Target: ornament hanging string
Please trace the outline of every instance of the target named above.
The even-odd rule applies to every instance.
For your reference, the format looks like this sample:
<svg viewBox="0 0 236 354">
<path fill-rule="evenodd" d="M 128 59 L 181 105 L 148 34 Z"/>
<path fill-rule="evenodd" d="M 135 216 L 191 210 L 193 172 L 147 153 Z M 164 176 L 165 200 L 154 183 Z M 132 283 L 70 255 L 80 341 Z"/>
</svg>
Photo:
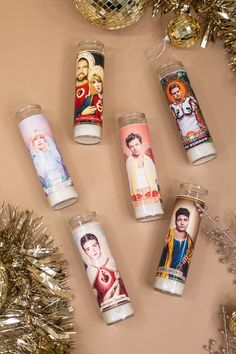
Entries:
<svg viewBox="0 0 236 354">
<path fill-rule="evenodd" d="M 176 16 L 176 20 L 184 14 L 189 16 L 191 12 L 198 17 L 199 21 L 201 21 L 201 26 L 203 30 L 203 34 L 201 43 L 201 47 L 205 48 L 209 41 L 213 41 L 216 39 L 220 39 L 229 57 L 229 65 L 232 71 L 236 71 L 236 53 L 235 49 L 236 45 L 236 1 L 228 0 L 194 0 L 190 1 L 176 0 L 171 1 L 167 0 L 154 0 L 153 5 L 153 18 L 159 14 L 164 15 L 168 13 L 172 13 Z"/>
<path fill-rule="evenodd" d="M 147 58 L 152 62 L 156 61 L 157 60 L 162 56 L 166 49 L 167 42 L 169 42 L 168 36 L 165 36 L 162 41 L 157 45 L 153 47 L 149 50 L 147 54 Z"/>
</svg>

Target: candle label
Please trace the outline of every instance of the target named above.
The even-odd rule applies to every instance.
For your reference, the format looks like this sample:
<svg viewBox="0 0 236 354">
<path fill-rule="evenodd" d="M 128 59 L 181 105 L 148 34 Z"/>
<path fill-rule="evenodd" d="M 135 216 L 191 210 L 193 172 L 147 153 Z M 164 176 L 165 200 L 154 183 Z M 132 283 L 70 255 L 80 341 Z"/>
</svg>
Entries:
<svg viewBox="0 0 236 354">
<path fill-rule="evenodd" d="M 115 261 L 112 256 L 101 224 L 94 222 L 90 222 L 76 229 L 73 233 L 74 238 L 82 258 L 89 281 L 97 299 L 97 301 L 102 312 L 115 308 L 126 303 L 131 302 L 129 298 Z"/>
<path fill-rule="evenodd" d="M 130 124 L 132 125 L 125 126 L 120 129 L 120 136 L 126 165 L 131 197 L 134 208 L 138 207 L 144 204 L 162 203 L 159 187 L 153 153 L 151 147 L 149 130 L 147 124 Z"/>
<path fill-rule="evenodd" d="M 161 79 L 161 84 L 168 101 L 169 107 L 172 114 L 176 123 L 182 139 L 184 147 L 187 150 L 203 143 L 208 142 L 212 142 L 212 140 L 202 113 L 186 72 L 181 70 L 167 75 Z"/>
<path fill-rule="evenodd" d="M 196 205 L 196 199 L 189 197 L 181 196 L 177 197 L 170 224 L 168 232 L 165 241 L 161 257 L 156 276 L 158 277 L 170 279 L 181 283 L 185 283 L 189 267 L 192 259 L 194 247 L 200 224 L 200 217 Z M 204 206 L 203 201 L 200 205 Z"/>
<path fill-rule="evenodd" d="M 68 172 L 64 164 L 62 157 L 54 140 L 52 132 L 50 128 L 46 117 L 41 114 L 37 114 L 22 120 L 18 125 L 26 146 L 28 149 L 35 167 L 46 196 L 68 186 L 72 186 L 73 184 Z"/>
<path fill-rule="evenodd" d="M 99 52 L 93 51 L 83 51 L 78 54 L 76 62 L 76 69 L 75 92 L 75 102 L 74 125 L 83 124 L 93 124 L 98 125 L 102 127 L 103 121 L 103 94 L 104 72 L 104 55 Z"/>
</svg>

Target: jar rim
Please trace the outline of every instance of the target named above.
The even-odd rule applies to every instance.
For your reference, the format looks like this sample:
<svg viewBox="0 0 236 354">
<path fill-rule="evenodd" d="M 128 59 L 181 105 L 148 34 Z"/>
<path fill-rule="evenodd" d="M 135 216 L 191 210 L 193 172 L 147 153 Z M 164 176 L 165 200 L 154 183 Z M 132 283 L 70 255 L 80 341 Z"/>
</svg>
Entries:
<svg viewBox="0 0 236 354">
<path fill-rule="evenodd" d="M 74 229 L 90 221 L 97 216 L 97 215 L 95 211 L 85 211 L 78 214 L 69 221 L 69 223 L 72 229 Z"/>
<path fill-rule="evenodd" d="M 206 195 L 208 194 L 208 190 L 203 187 L 199 184 L 189 183 L 181 183 L 180 186 L 180 188 L 184 188 L 189 190 L 190 191 L 191 189 L 191 192 L 195 192 L 199 195 Z"/>
<path fill-rule="evenodd" d="M 119 122 L 120 124 L 124 122 L 126 119 L 130 119 L 134 118 L 132 119 L 139 118 L 146 118 L 144 113 L 142 112 L 130 112 L 128 113 L 127 113 L 123 115 L 119 118 Z"/>
<path fill-rule="evenodd" d="M 159 67 L 158 65 L 157 72 L 159 73 L 163 70 L 167 69 L 169 67 L 176 65 L 180 66 L 184 68 L 184 67 L 183 63 L 179 60 L 170 60 L 166 62 L 167 63 L 161 64 Z"/>
<path fill-rule="evenodd" d="M 102 47 L 103 50 L 105 48 L 104 44 L 100 41 L 95 39 L 86 39 L 81 41 L 78 44 L 77 48 L 79 48 L 81 46 L 90 45 L 88 44 L 93 45 L 98 45 Z"/>
<path fill-rule="evenodd" d="M 17 120 L 19 117 L 24 111 L 32 109 L 36 109 L 40 110 L 42 109 L 40 105 L 38 104 L 28 104 L 24 106 L 23 106 L 16 111 L 15 116 Z"/>
</svg>

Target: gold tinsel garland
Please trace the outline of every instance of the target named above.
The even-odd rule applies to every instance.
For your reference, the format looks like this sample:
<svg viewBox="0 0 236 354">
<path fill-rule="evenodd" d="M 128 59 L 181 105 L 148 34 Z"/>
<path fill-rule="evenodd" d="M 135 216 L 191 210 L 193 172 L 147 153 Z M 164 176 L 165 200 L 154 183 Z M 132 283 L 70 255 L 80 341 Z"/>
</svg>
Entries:
<svg viewBox="0 0 236 354">
<path fill-rule="evenodd" d="M 203 35 L 201 45 L 204 49 L 209 41 L 218 38 L 222 41 L 225 48 L 229 56 L 229 64 L 232 70 L 236 71 L 236 1 L 222 0 L 190 0 L 186 1 L 180 0 L 154 0 L 153 7 L 153 17 L 160 13 L 165 14 L 172 12 L 177 15 L 190 12 L 198 17 L 201 22 L 201 26 L 203 29 Z"/>
<path fill-rule="evenodd" d="M 0 210 L 0 354 L 23 354 L 61 354 L 70 353 L 73 346 L 71 336 L 73 332 L 72 315 L 73 310 L 69 304 L 71 296 L 67 286 L 66 263 L 58 248 L 54 245 L 54 241 L 49 237 L 43 224 L 42 218 L 34 218 L 31 211 L 20 212 L 17 207 L 3 206 Z"/>
<path fill-rule="evenodd" d="M 220 262 L 228 264 L 228 269 L 232 275 L 236 276 L 236 237 L 234 232 L 230 229 L 226 229 L 221 225 L 219 216 L 213 218 L 208 214 L 207 207 L 203 208 L 198 202 L 197 206 L 202 216 L 206 216 L 211 223 L 211 229 L 206 232 L 206 233 L 210 240 L 214 242 L 217 248 L 217 252 L 220 256 Z M 208 353 L 213 354 L 236 354 L 236 303 L 234 300 L 233 303 L 228 303 L 224 305 L 220 305 L 220 311 L 219 315 L 221 319 L 221 327 L 220 332 L 222 336 L 222 344 L 216 349 L 217 344 L 215 340 L 210 339 L 208 344 L 203 347 Z M 236 283 L 236 277 L 233 282 Z M 214 227 L 212 230 L 212 224 Z"/>
</svg>

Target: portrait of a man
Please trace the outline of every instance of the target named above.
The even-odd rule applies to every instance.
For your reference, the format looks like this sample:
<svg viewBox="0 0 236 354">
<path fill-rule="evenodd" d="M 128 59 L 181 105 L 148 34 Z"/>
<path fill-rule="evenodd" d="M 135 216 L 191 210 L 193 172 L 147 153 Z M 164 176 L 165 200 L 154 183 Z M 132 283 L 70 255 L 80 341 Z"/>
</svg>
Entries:
<svg viewBox="0 0 236 354">
<path fill-rule="evenodd" d="M 117 268 L 114 260 L 110 255 L 102 253 L 102 249 L 99 241 L 97 236 L 91 233 L 87 233 L 81 237 L 80 242 L 81 247 L 83 251 L 86 255 L 88 260 L 86 263 L 86 269 L 89 280 L 92 287 L 97 298 L 99 304 L 101 304 L 105 301 L 115 296 L 123 294 L 128 295 L 125 288 L 119 272 Z"/>
<path fill-rule="evenodd" d="M 83 115 L 87 115 L 92 114 L 94 113 L 96 109 L 95 107 L 90 105 L 90 100 L 89 83 L 88 79 L 89 67 L 89 63 L 87 59 L 83 57 L 82 57 L 77 61 L 76 72 L 76 82 L 75 87 L 76 85 L 75 100 L 75 120 L 78 116 Z"/>
<path fill-rule="evenodd" d="M 160 262 L 159 267 L 163 267 L 168 268 L 179 270 L 186 278 L 188 270 L 192 257 L 194 244 L 192 239 L 187 230 L 189 223 L 190 216 L 190 212 L 187 208 L 179 207 L 175 213 L 175 227 L 170 229 L 166 238 L 165 243 Z M 170 278 L 174 279 L 178 278 L 176 275 L 168 274 L 167 270 L 158 276 L 166 278 Z"/>
<path fill-rule="evenodd" d="M 136 133 L 130 133 L 125 140 L 126 145 L 130 152 L 130 154 L 126 161 L 126 166 L 128 174 L 129 184 L 131 192 L 132 199 L 134 202 L 143 199 L 154 198 L 158 198 L 159 195 L 158 188 L 156 169 L 152 158 L 147 155 L 145 150 L 143 146 L 143 139 L 141 135 Z"/>
<path fill-rule="evenodd" d="M 188 137 L 188 133 L 193 133 L 197 134 L 204 126 L 204 122 L 203 117 L 201 117 L 200 111 L 196 99 L 192 96 L 185 96 L 181 87 L 178 82 L 174 82 L 169 85 L 168 89 L 169 93 L 172 98 L 172 102 L 170 105 L 171 112 L 177 123 L 182 137 Z"/>
</svg>

